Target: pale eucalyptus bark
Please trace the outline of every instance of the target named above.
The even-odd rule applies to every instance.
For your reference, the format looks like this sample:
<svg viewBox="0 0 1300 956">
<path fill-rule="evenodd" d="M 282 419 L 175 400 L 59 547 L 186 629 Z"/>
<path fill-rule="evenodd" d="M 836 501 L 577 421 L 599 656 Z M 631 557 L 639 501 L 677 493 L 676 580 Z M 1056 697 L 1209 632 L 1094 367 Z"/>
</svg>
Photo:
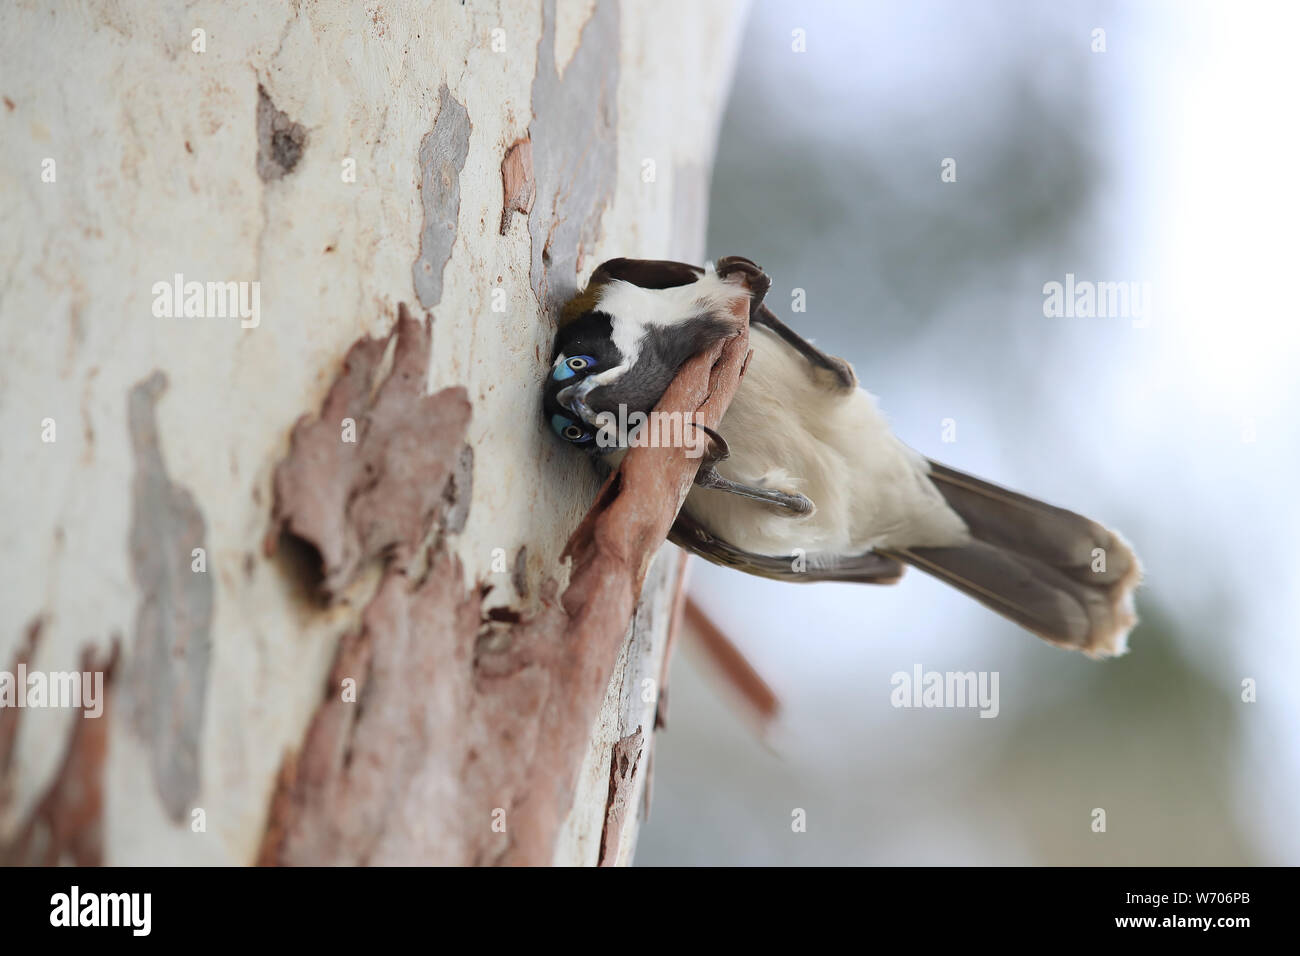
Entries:
<svg viewBox="0 0 1300 956">
<path fill-rule="evenodd" d="M 555 330 L 548 310 L 606 255 L 701 257 L 708 174 L 743 11 L 724 3 L 400 3 L 302 5 L 249 0 L 167 7 L 141 2 L 6 4 L 0 11 L 0 59 L 3 63 L 0 306 L 7 345 L 0 394 L 5 466 L 0 670 L 107 671 L 107 709 L 97 724 L 67 709 L 0 709 L 0 862 L 210 863 L 295 862 L 597 863 L 629 861 L 643 802 L 658 684 L 681 558 L 667 546 L 651 570 L 629 636 L 608 660 L 559 661 L 541 698 L 526 666 L 507 692 L 451 708 L 416 679 L 432 641 L 483 664 L 514 627 L 561 628 L 569 569 L 559 556 L 599 484 L 534 418 L 540 374 Z M 327 404 L 350 347 L 393 331 L 401 303 L 422 329 L 416 386 L 352 398 L 364 412 L 351 443 Z M 566 681 L 610 675 L 580 751 L 539 763 L 545 722 Z M 182 282 L 257 284 L 257 315 L 168 316 L 166 285 Z M 372 781 L 344 758 L 379 748 L 385 718 L 419 718 L 413 762 Z M 278 487 L 277 468 L 290 459 L 295 422 L 304 416 L 338 435 L 345 454 Z M 309 537 L 282 526 L 277 501 L 318 486 L 342 495 Z M 367 500 L 345 467 L 379 461 L 385 480 Z M 538 775 L 491 770 L 573 763 L 541 801 Z M 313 738 L 358 747 L 333 764 L 311 749 Z M 478 733 L 483 749 L 453 757 L 437 747 Z M 342 699 L 349 675 L 373 695 L 362 709 Z M 377 358 L 376 387 L 395 361 L 395 344 Z M 511 742 L 485 732 L 515 720 Z"/>
</svg>

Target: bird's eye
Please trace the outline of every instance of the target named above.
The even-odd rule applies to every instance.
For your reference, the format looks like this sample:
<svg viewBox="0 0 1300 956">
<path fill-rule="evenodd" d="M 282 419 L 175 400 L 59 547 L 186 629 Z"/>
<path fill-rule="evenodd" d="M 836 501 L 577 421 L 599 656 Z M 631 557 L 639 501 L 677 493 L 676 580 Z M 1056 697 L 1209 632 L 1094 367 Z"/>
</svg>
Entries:
<svg viewBox="0 0 1300 956">
<path fill-rule="evenodd" d="M 552 415 L 551 420 L 551 425 L 554 432 L 559 436 L 570 442 L 584 444 L 592 440 L 592 436 L 586 428 L 571 419 L 561 415 Z"/>
<path fill-rule="evenodd" d="M 578 355 L 565 358 L 556 365 L 552 374 L 554 380 L 561 381 L 571 378 L 576 374 L 590 369 L 597 363 L 593 357 L 586 355 Z"/>
</svg>

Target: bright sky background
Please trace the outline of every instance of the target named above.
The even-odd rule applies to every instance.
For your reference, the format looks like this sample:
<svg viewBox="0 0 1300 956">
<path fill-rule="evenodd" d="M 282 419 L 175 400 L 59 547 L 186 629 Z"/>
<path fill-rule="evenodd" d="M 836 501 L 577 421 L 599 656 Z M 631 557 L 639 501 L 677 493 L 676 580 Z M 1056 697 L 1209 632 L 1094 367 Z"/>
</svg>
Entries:
<svg viewBox="0 0 1300 956">
<path fill-rule="evenodd" d="M 1141 213 L 1153 226 L 1159 287 L 1167 296 L 1165 327 L 1152 357 L 1154 379 L 1171 384 L 1162 401 L 1182 404 L 1188 428 L 1179 457 L 1188 474 L 1198 539 L 1219 544 L 1216 563 L 1202 568 L 1207 575 L 1224 574 L 1242 596 L 1234 634 L 1224 634 L 1226 648 L 1202 649 L 1208 667 L 1222 668 L 1225 655 L 1285 706 L 1261 711 L 1274 719 L 1254 727 L 1251 753 L 1243 756 L 1242 799 L 1258 803 L 1259 838 L 1276 862 L 1300 862 L 1300 834 L 1293 802 L 1300 778 L 1300 513 L 1296 500 L 1300 462 L 1300 302 L 1290 289 L 1300 272 L 1300 182 L 1294 164 L 1300 157 L 1295 96 L 1300 87 L 1294 39 L 1300 34 L 1300 4 L 1249 2 L 1140 6 L 1139 30 L 1157 36 L 1171 23 L 1186 22 L 1163 53 L 1166 64 L 1145 74 L 1149 88 L 1134 141 L 1140 147 L 1143 127 L 1156 132 L 1133 174 L 1137 190 L 1150 196 Z M 1288 785 L 1260 794 L 1249 768 L 1254 760 L 1273 761 Z M 1197 581 L 1179 582 L 1191 600 L 1197 594 Z M 1131 362 L 1126 374 L 1143 375 L 1144 363 Z M 1142 424 L 1159 427 L 1146 415 Z"/>
<path fill-rule="evenodd" d="M 872 231 L 872 203 L 909 187 L 909 175 L 934 181 L 945 138 L 959 145 L 1016 106 L 1014 83 L 999 81 L 1001 60 L 1035 55 L 1034 83 L 1050 103 L 1056 89 L 1086 88 L 1105 182 L 1095 201 L 1073 213 L 1063 198 L 1053 214 L 1087 218 L 1090 256 L 1032 261 L 975 277 L 968 295 L 939 304 L 924 326 L 881 355 L 871 324 L 919 305 L 878 299 L 847 327 L 809 316 L 820 345 L 850 358 L 905 440 L 933 457 L 1115 524 L 1139 546 L 1152 599 L 1171 616 L 1179 648 L 1202 678 L 1235 703 L 1244 676 L 1258 680 L 1260 704 L 1241 706 L 1235 766 L 1206 771 L 1228 779 L 1234 824 L 1247 831 L 1259 862 L 1300 863 L 1300 742 L 1300 550 L 1300 481 L 1300 306 L 1292 289 L 1300 261 L 1297 112 L 1300 5 L 1272 3 L 1064 3 L 1018 17 L 1019 3 L 759 4 L 746 50 L 773 78 L 762 89 L 774 145 L 815 138 L 835 166 L 868 168 L 852 230 Z M 773 743 L 783 763 L 766 762 L 689 657 L 673 670 L 673 717 L 656 758 L 656 810 L 641 842 L 643 863 L 679 859 L 845 861 L 830 851 L 794 857 L 748 793 L 826 788 L 824 812 L 862 830 L 860 862 L 1028 862 L 1035 859 L 1015 813 L 969 807 L 960 775 L 978 776 L 978 756 L 1017 745 L 1011 721 L 1031 723 L 1063 682 L 1106 680 L 1104 667 L 1049 649 L 917 572 L 893 589 L 778 585 L 694 562 L 691 589 L 781 693 L 787 711 Z M 901 720 L 887 703 L 887 675 L 920 662 L 929 670 L 997 669 L 1002 673 L 1003 720 Z M 1151 281 L 1158 310 L 1146 329 L 1121 319 L 1044 319 L 1036 288 L 1072 269 L 1083 279 Z M 807 227 L 787 263 L 764 251 L 776 294 L 807 279 L 810 302 L 825 301 L 837 280 L 783 274 L 808 258 L 852 262 L 852 251 L 819 235 Z M 775 197 L 745 213 L 749 232 L 798 221 L 802 205 Z M 994 315 L 1011 316 L 1014 338 L 988 324 L 984 353 L 953 357 L 953 337 Z M 1107 29 L 1107 52 L 1090 59 L 1064 60 L 1056 51 L 1087 39 L 1096 25 Z M 956 146 L 961 190 L 979 188 L 982 157 Z M 957 444 L 940 444 L 938 421 L 953 408 L 960 425 Z M 786 55 L 792 27 L 807 29 L 808 54 Z M 1173 728 L 1170 736 L 1193 763 L 1199 741 Z M 853 822 L 857 809 L 868 806 L 877 824 Z M 879 129 L 898 136 L 886 147 L 869 139 Z M 955 255 L 979 262 L 975 242 Z M 978 205 L 952 207 L 953 223 Z M 1142 628 L 1133 635 L 1134 656 L 1142 653 Z"/>
</svg>

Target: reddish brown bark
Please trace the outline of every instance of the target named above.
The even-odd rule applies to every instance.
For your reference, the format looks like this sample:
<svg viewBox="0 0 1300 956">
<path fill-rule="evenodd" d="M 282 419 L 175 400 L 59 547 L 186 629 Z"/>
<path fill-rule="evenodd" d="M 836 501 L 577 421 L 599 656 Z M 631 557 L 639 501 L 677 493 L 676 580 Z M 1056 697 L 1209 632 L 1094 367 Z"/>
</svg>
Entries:
<svg viewBox="0 0 1300 956">
<path fill-rule="evenodd" d="M 329 682 L 299 752 L 285 759 L 259 859 L 264 863 L 317 864 L 444 863 L 548 864 L 554 856 L 556 836 L 573 802 L 576 779 L 651 559 L 675 518 L 700 462 L 680 448 L 633 448 L 605 485 L 564 551 L 573 560 L 570 584 L 561 597 L 554 579 L 544 582 L 540 609 L 528 619 L 482 613 L 480 588 L 463 589 L 461 567 L 440 542 L 430 553 L 427 573 L 415 580 L 404 574 L 408 562 L 390 561 L 378 592 L 363 611 L 361 629 L 342 640 Z M 687 363 L 658 406 L 661 411 L 691 412 L 702 425 L 717 426 L 738 385 L 748 353 L 747 331 L 739 314 L 742 332 Z M 276 521 L 326 556 L 342 554 L 337 541 L 316 537 L 323 529 L 347 536 L 348 513 L 318 515 L 314 521 L 297 520 L 294 500 L 320 501 L 317 495 L 302 496 L 288 475 L 328 488 L 349 486 L 355 465 L 322 455 L 310 463 L 294 460 L 311 445 L 296 441 L 289 459 L 277 471 Z M 442 458 L 443 483 L 420 492 L 436 504 L 419 532 L 426 535 L 449 503 L 444 487 L 464 434 L 453 406 L 433 405 L 419 411 L 439 417 L 420 453 Z M 347 386 L 358 370 L 349 367 L 331 391 L 325 409 L 336 409 L 343 393 L 368 394 L 369 377 Z M 414 532 L 400 541 L 368 554 L 404 553 Z M 412 407 L 424 399 L 421 388 L 404 389 L 402 402 Z M 421 384 L 427 368 L 413 360 L 405 371 Z M 342 681 L 356 680 L 356 702 L 343 699 Z M 389 421 L 396 424 L 417 410 L 395 406 Z M 346 509 L 349 497 L 335 493 L 332 507 Z M 343 558 L 334 567 L 355 570 L 358 561 Z M 358 342 L 348 357 L 374 351 Z M 307 433 L 314 425 L 301 422 L 295 432 Z"/>
<path fill-rule="evenodd" d="M 102 661 L 95 647 L 84 648 L 81 661 L 82 672 L 103 672 L 103 710 L 98 717 L 87 717 L 80 711 L 75 712 L 64 756 L 50 783 L 9 844 L 0 844 L 0 865 L 52 865 L 70 863 L 81 866 L 96 866 L 102 864 L 103 852 L 102 818 L 104 795 L 104 769 L 107 759 L 109 726 L 114 673 L 119 655 L 119 644 L 115 639 Z M 5 736 L 16 734 L 18 717 L 14 717 L 12 726 Z M 31 651 L 37 636 L 32 632 L 27 653 Z"/>
</svg>

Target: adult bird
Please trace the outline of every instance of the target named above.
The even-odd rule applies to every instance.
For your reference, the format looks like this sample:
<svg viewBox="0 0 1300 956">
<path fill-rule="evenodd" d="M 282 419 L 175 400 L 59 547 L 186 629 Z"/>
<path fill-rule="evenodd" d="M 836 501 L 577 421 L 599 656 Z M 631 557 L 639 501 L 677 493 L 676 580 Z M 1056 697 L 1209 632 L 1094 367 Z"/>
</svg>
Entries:
<svg viewBox="0 0 1300 956">
<path fill-rule="evenodd" d="M 1142 574 L 1138 557 L 1118 533 L 1080 515 L 930 461 L 897 439 L 846 361 L 824 353 L 784 324 L 762 303 L 771 281 L 752 261 L 732 255 L 704 268 L 670 261 L 613 259 L 599 265 L 583 290 L 564 308 L 542 405 L 554 433 L 614 464 L 629 436 L 611 445 L 601 429 L 630 412 L 650 413 L 684 362 L 722 336 L 734 335 L 747 298 L 753 356 L 673 529 L 672 540 L 709 560 L 757 575 L 794 582 L 841 581 L 882 584 L 897 582 L 906 563 L 935 576 L 1055 645 L 1102 657 L 1124 653 L 1128 633 L 1136 623 L 1132 596 Z"/>
</svg>

